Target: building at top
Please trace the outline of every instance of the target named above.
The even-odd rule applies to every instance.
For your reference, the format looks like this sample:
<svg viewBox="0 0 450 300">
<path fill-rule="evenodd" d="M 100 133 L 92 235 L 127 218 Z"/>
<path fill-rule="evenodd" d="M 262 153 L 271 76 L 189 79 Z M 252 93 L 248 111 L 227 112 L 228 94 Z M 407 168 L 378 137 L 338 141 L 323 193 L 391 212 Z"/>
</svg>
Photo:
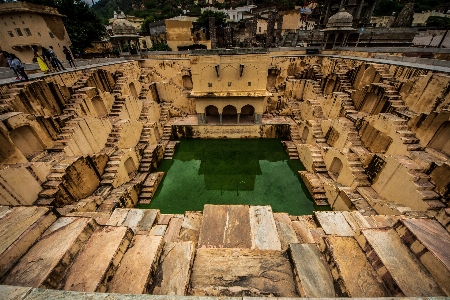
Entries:
<svg viewBox="0 0 450 300">
<path fill-rule="evenodd" d="M 136 29 L 131 22 L 125 19 L 124 15 L 120 15 L 112 22 L 112 35 L 110 38 L 111 43 L 117 47 L 120 53 L 125 52 L 132 52 L 136 51 L 136 53 L 140 50 L 139 37 L 136 31 Z"/>
<path fill-rule="evenodd" d="M 63 46 L 69 47 L 71 42 L 62 20 L 64 16 L 58 13 L 56 8 L 50 7 L 24 2 L 10 2 L 0 4 L 0 22 L 2 30 L 0 30 L 0 46 L 1 50 L 13 53 L 19 57 L 24 63 L 31 63 L 34 57 L 32 47 L 41 52 L 41 47 L 49 48 L 52 45 L 57 57 L 64 58 Z"/>
<path fill-rule="evenodd" d="M 325 29 L 320 31 L 324 32 L 323 48 L 333 48 L 338 45 L 341 46 L 345 46 L 349 37 L 351 33 L 355 33 L 357 30 L 352 27 L 353 21 L 353 16 L 342 8 L 339 12 L 330 17 L 327 24 Z"/>
</svg>

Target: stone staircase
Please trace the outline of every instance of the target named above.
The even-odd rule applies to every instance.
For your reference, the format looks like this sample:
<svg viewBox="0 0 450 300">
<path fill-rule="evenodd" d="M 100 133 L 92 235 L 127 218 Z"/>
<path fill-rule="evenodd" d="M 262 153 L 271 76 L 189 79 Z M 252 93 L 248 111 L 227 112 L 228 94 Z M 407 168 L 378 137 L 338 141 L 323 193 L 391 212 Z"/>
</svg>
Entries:
<svg viewBox="0 0 450 300">
<path fill-rule="evenodd" d="M 325 206 L 329 205 L 323 184 L 323 182 L 320 177 L 321 176 L 314 173 L 313 173 L 305 171 L 300 171 L 297 173 L 299 173 L 301 177 L 313 199 L 316 205 L 321 206 Z"/>
<path fill-rule="evenodd" d="M 169 141 L 165 148 L 164 155 L 164 159 L 172 159 L 173 156 L 175 152 L 175 150 L 179 143 L 179 141 Z"/>
<path fill-rule="evenodd" d="M 139 204 L 148 204 L 152 201 L 151 200 L 154 195 L 159 184 L 163 178 L 164 174 L 163 172 L 157 172 L 153 173 L 150 173 L 146 179 L 143 184 L 141 193 L 139 196 Z"/>
<path fill-rule="evenodd" d="M 254 296 L 326 298 L 335 297 L 425 297 L 448 296 L 450 240 L 450 233 L 434 218 L 377 215 L 365 216 L 356 211 L 333 212 L 317 211 L 311 216 L 291 216 L 285 213 L 273 213 L 270 206 L 226 205 L 205 205 L 203 212 L 187 212 L 183 214 L 163 214 L 154 209 L 117 208 L 111 212 L 99 211 L 85 212 L 79 216 L 64 212 L 59 218 L 48 207 L 0 207 L 0 237 L 4 246 L 0 254 L 1 284 L 85 292 L 98 292 L 184 296 Z M 10 227 L 12 219 L 17 226 Z"/>
<path fill-rule="evenodd" d="M 291 160 L 299 160 L 299 157 L 297 148 L 296 143 L 295 143 L 291 141 L 282 141 L 282 143 L 285 148 L 288 155 Z"/>
</svg>

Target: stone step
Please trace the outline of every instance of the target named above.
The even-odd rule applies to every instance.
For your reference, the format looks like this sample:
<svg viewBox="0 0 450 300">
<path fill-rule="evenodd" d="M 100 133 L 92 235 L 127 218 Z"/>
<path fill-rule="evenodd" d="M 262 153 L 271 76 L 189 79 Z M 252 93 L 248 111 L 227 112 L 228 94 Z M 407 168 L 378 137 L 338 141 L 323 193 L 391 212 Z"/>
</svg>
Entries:
<svg viewBox="0 0 450 300">
<path fill-rule="evenodd" d="M 199 237 L 203 216 L 202 212 L 196 211 L 186 211 L 183 220 L 178 240 L 181 242 L 190 241 L 194 243 L 194 246 L 198 244 Z"/>
<path fill-rule="evenodd" d="M 249 211 L 249 206 L 245 205 L 213 205 L 205 204 L 203 212 L 203 219 L 200 234 L 198 247 L 221 248 L 251 248 L 252 244 Z"/>
<path fill-rule="evenodd" d="M 301 242 L 297 236 L 295 229 L 293 228 L 291 219 L 287 213 L 274 213 L 273 215 L 277 229 L 279 238 L 281 245 L 281 250 L 284 251 L 288 249 L 290 244 L 297 243 Z"/>
<path fill-rule="evenodd" d="M 250 206 L 250 225 L 251 229 L 252 249 L 269 250 L 276 250 L 281 251 L 281 244 L 279 240 L 278 235 L 277 229 L 273 215 L 271 206 Z"/>
<path fill-rule="evenodd" d="M 369 261 L 377 273 L 381 277 L 393 296 L 421 297 L 424 296 L 444 296 L 445 294 L 433 278 L 432 276 L 402 242 L 398 234 L 391 228 L 373 228 L 371 229 L 363 229 L 357 234 L 356 238 L 361 247 L 364 251 Z"/>
<path fill-rule="evenodd" d="M 40 236 L 57 218 L 53 212 L 48 207 L 14 207 L 10 209 L 4 210 L 0 219 L 0 278 L 10 269 L 12 268 L 19 259 L 36 241 Z"/>
<path fill-rule="evenodd" d="M 167 243 L 168 242 L 177 242 L 180 232 L 183 221 L 183 219 L 182 218 L 172 217 L 169 221 L 164 237 L 164 241 Z"/>
<path fill-rule="evenodd" d="M 136 209 L 120 208 L 115 209 L 107 223 L 107 225 L 114 226 L 124 226 L 129 228 L 136 234 L 142 231 L 149 231 L 156 222 L 160 214 L 159 210 L 155 209 Z"/>
<path fill-rule="evenodd" d="M 144 294 L 148 293 L 148 287 L 153 281 L 153 276 L 157 269 L 158 261 L 162 251 L 164 242 L 162 236 L 140 235 L 136 235 L 133 239 L 127 251 L 123 257 L 117 270 L 112 280 L 109 284 L 108 292 L 123 294 Z"/>
<path fill-rule="evenodd" d="M 116 270 L 133 236 L 132 232 L 126 227 L 103 226 L 97 229 L 92 235 L 78 256 L 68 272 L 64 283 L 61 287 L 61 289 L 84 292 L 106 292 L 108 282 Z"/>
<path fill-rule="evenodd" d="M 330 266 L 332 275 L 334 279 L 335 284 L 339 296 L 352 297 L 384 297 L 389 295 L 385 287 L 368 262 L 365 255 L 354 238 L 350 237 L 330 236 L 325 236 L 320 244 L 320 249 L 324 254 Z"/>
<path fill-rule="evenodd" d="M 157 295 L 180 295 L 178 296 L 186 295 L 189 284 L 192 263 L 193 263 L 195 251 L 195 245 L 191 242 L 177 242 L 175 243 L 166 243 L 163 250 L 160 260 L 160 263 L 157 270 L 152 284 L 149 289 L 150 293 Z"/>
<path fill-rule="evenodd" d="M 342 212 L 338 211 L 334 212 L 330 211 L 326 212 L 327 211 L 315 211 L 313 215 L 317 223 L 322 227 L 324 231 L 327 235 L 348 236 L 354 237 L 355 232 L 346 220 L 345 216 Z"/>
<path fill-rule="evenodd" d="M 57 288 L 68 267 L 72 263 L 74 258 L 83 247 L 91 235 L 98 226 L 94 220 L 89 218 L 69 217 L 61 217 L 48 228 L 40 238 L 33 246 L 19 261 L 6 277 L 3 278 L 2 284 L 35 287 Z"/>
<path fill-rule="evenodd" d="M 300 294 L 301 297 L 314 298 L 332 298 L 336 296 L 332 277 L 328 266 L 326 262 L 315 244 L 302 244 L 294 243 L 289 246 L 290 252 L 289 252 L 293 267 L 297 290 Z"/>
<path fill-rule="evenodd" d="M 191 284 L 190 295 L 200 296 L 244 296 L 259 297 L 263 296 L 284 297 L 298 297 L 295 288 L 294 278 L 288 257 L 280 251 L 267 251 L 244 249 L 197 249 L 191 277 Z"/>
<path fill-rule="evenodd" d="M 394 226 L 402 240 L 433 276 L 440 286 L 446 293 L 448 297 L 450 293 L 450 234 L 439 222 L 433 219 L 416 219 L 402 219 Z"/>
</svg>

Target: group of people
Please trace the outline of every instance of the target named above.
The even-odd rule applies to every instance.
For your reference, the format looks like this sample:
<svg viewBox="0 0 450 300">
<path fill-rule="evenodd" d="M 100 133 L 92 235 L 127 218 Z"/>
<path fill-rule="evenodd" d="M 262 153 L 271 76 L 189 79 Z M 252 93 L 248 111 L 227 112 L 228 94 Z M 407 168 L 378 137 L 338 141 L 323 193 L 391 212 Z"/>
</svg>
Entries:
<svg viewBox="0 0 450 300">
<path fill-rule="evenodd" d="M 61 62 L 56 55 L 54 51 L 52 46 L 49 46 L 49 49 L 42 47 L 42 55 L 40 55 L 37 49 L 33 48 L 34 55 L 40 68 L 44 73 L 48 73 L 50 71 L 60 71 L 65 69 Z M 66 59 L 69 63 L 71 67 L 76 67 L 73 59 L 71 51 L 65 46 L 63 46 L 63 53 L 66 55 Z"/>
<path fill-rule="evenodd" d="M 33 52 L 38 64 L 40 69 L 45 73 L 47 73 L 50 71 L 58 71 L 65 70 L 64 66 L 58 58 L 54 51 L 52 46 L 49 46 L 49 49 L 42 47 L 42 56 L 37 49 L 33 47 Z M 0 51 L 0 52 L 6 59 L 10 68 L 12 69 L 16 77 L 16 80 L 23 80 L 28 81 L 29 79 L 24 69 L 24 65 L 21 61 L 15 54 L 4 51 Z M 65 46 L 63 46 L 63 52 L 65 55 L 67 60 L 71 67 L 76 68 L 71 51 Z"/>
</svg>

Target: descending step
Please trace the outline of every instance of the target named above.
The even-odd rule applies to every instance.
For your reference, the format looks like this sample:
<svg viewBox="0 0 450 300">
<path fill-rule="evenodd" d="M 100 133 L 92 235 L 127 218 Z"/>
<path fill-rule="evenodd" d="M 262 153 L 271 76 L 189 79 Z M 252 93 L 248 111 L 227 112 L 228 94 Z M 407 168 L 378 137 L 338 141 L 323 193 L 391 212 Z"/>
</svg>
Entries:
<svg viewBox="0 0 450 300">
<path fill-rule="evenodd" d="M 259 297 L 263 296 L 284 297 L 297 297 L 292 270 L 288 258 L 281 251 L 267 251 L 244 249 L 197 249 L 191 277 L 191 288 L 189 294 L 197 296 L 246 296 Z"/>
<path fill-rule="evenodd" d="M 49 288 L 56 288 L 68 267 L 89 238 L 97 226 L 94 220 L 89 218 L 65 217 L 61 217 L 48 228 L 33 247 L 23 256 L 12 270 L 3 280 L 1 284 Z"/>
<path fill-rule="evenodd" d="M 394 226 L 397 232 L 405 243 L 428 270 L 439 284 L 442 289 L 446 292 L 447 296 L 450 296 L 450 233 L 444 229 L 440 223 L 433 219 L 402 219 Z"/>
<path fill-rule="evenodd" d="M 133 230 L 134 233 L 136 234 L 142 231 L 149 231 L 153 225 L 160 215 L 159 210 L 153 209 L 123 209 L 119 208 L 114 210 L 106 225 L 117 226 L 125 226 Z"/>
<path fill-rule="evenodd" d="M 249 212 L 249 206 L 245 205 L 207 205 L 204 206 L 202 226 L 201 227 L 198 247 L 215 248 L 251 248 L 252 246 Z"/>
<path fill-rule="evenodd" d="M 430 274 L 417 259 L 401 241 L 394 229 L 390 228 L 373 228 L 371 229 L 362 229 L 356 238 L 358 242 L 365 252 L 371 264 L 393 294 L 397 296 L 419 297 L 424 296 L 440 296 L 445 294 Z"/>
<path fill-rule="evenodd" d="M 0 279 L 34 243 L 47 228 L 56 220 L 56 216 L 49 208 L 43 207 L 16 207 L 9 209 L 9 207 L 1 207 L 3 212 L 0 221 Z"/>
<path fill-rule="evenodd" d="M 350 236 L 354 236 L 354 231 L 348 223 L 343 212 L 327 212 L 315 211 L 313 215 L 324 231 L 327 235 Z"/>
<path fill-rule="evenodd" d="M 174 217 L 172 218 L 171 218 L 168 224 L 167 228 L 165 232 L 164 239 L 165 242 L 177 242 L 183 221 L 183 219 L 181 218 Z"/>
<path fill-rule="evenodd" d="M 328 236 L 321 241 L 320 248 L 324 254 L 330 266 L 332 275 L 336 284 L 335 285 L 338 290 L 339 296 L 352 297 L 380 297 L 389 296 L 379 277 L 375 273 L 363 252 L 354 238 L 350 237 Z"/>
<path fill-rule="evenodd" d="M 279 240 L 278 235 L 277 229 L 273 215 L 271 206 L 251 206 L 249 211 L 250 215 L 250 221 L 252 244 L 252 249 L 269 250 L 276 250 L 281 251 L 281 244 Z"/>
<path fill-rule="evenodd" d="M 196 246 L 198 243 L 199 237 L 203 216 L 202 212 L 194 211 L 186 211 L 184 216 L 183 221 L 179 235 L 179 242 L 188 241 L 192 241 Z"/>
<path fill-rule="evenodd" d="M 68 272 L 64 285 L 61 287 L 65 290 L 88 292 L 106 292 L 108 280 L 114 273 L 133 236 L 132 232 L 126 227 L 103 226 L 95 231 L 77 258 Z"/>
<path fill-rule="evenodd" d="M 284 251 L 288 249 L 290 244 L 295 243 L 299 243 L 301 240 L 298 238 L 294 228 L 293 228 L 291 219 L 287 213 L 274 213 L 273 215 L 277 229 L 278 233 L 278 235 L 281 245 L 281 250 Z"/>
<path fill-rule="evenodd" d="M 296 280 L 297 291 L 299 291 L 301 297 L 316 298 L 324 298 L 335 297 L 335 291 L 330 271 L 326 263 L 319 250 L 315 244 L 290 244 L 290 254 L 293 265 L 294 272 Z"/>
<path fill-rule="evenodd" d="M 148 287 L 152 282 L 152 277 L 156 271 L 158 262 L 163 246 L 163 239 L 161 236 L 141 235 L 136 235 L 132 241 L 127 251 L 121 260 L 120 265 L 115 273 L 113 278 L 109 285 L 108 292 L 124 294 L 143 294 L 148 293 Z"/>
<path fill-rule="evenodd" d="M 194 257 L 195 248 L 192 242 L 177 242 L 175 243 L 166 243 L 163 249 L 163 252 L 161 256 L 160 261 L 154 280 L 149 290 L 153 295 L 185 295 L 188 287 L 192 264 Z"/>
<path fill-rule="evenodd" d="M 148 204 L 150 203 L 153 196 L 164 175 L 164 172 L 156 172 L 148 175 L 148 176 L 143 184 L 142 188 L 141 193 L 139 196 L 139 204 Z"/>
</svg>

